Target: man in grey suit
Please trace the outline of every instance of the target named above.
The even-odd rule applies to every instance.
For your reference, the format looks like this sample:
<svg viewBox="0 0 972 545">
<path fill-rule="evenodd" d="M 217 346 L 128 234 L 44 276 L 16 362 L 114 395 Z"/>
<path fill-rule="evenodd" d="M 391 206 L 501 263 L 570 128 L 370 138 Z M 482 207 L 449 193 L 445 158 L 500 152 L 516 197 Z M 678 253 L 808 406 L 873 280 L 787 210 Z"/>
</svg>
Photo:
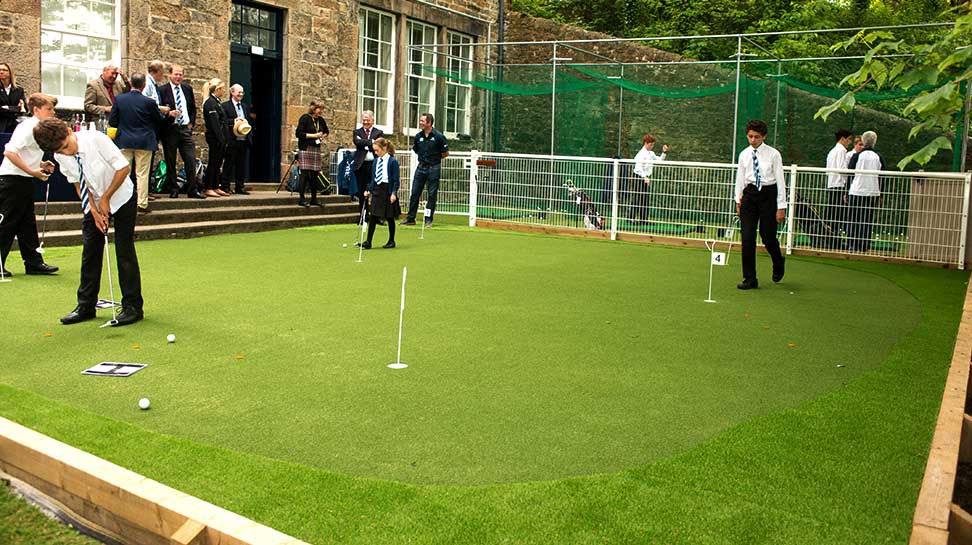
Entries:
<svg viewBox="0 0 972 545">
<path fill-rule="evenodd" d="M 84 110 L 87 114 L 96 118 L 102 115 L 107 116 L 110 112 L 116 96 L 120 95 L 130 90 L 131 86 L 127 78 L 118 67 L 108 63 L 104 68 L 101 76 L 88 82 L 85 93 L 84 104 Z"/>
</svg>

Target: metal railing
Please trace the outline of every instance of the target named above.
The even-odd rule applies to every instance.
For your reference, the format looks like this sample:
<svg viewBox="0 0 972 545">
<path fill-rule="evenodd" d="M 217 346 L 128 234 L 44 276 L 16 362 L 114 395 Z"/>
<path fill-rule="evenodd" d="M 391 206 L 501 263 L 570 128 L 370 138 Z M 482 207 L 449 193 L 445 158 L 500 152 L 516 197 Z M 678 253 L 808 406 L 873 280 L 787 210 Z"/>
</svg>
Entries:
<svg viewBox="0 0 972 545">
<path fill-rule="evenodd" d="M 481 219 L 499 222 L 608 232 L 612 240 L 626 234 L 682 239 L 739 241 L 738 221 L 733 197 L 737 165 L 721 163 L 654 162 L 648 184 L 635 174 L 632 160 L 478 152 L 453 152 L 443 163 L 436 213 L 467 216 L 472 227 Z M 855 255 L 947 264 L 963 268 L 971 175 L 952 173 L 831 170 L 793 165 L 786 167 L 788 209 L 786 219 L 778 226 L 778 235 L 787 252 L 807 250 L 836 255 Z M 863 197 L 848 194 L 846 190 L 826 189 L 830 173 L 840 173 L 849 183 L 855 175 L 878 176 L 881 196 Z M 410 151 L 397 154 L 403 172 L 399 196 L 404 206 L 408 202 L 414 162 Z"/>
</svg>

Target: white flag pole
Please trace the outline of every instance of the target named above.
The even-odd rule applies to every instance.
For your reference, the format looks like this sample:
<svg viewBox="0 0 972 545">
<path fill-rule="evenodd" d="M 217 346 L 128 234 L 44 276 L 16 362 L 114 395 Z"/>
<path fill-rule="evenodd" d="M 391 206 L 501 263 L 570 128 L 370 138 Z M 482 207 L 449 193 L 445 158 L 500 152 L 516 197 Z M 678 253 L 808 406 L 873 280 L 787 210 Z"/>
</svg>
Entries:
<svg viewBox="0 0 972 545">
<path fill-rule="evenodd" d="M 429 212 L 427 200 L 423 204 L 423 219 L 421 231 L 420 240 L 424 240 L 424 234 L 426 223 L 430 215 L 430 210 Z"/>
<path fill-rule="evenodd" d="M 712 293 L 713 264 L 713 256 L 715 245 L 715 240 L 706 240 L 705 244 L 707 248 L 710 252 L 710 259 L 708 292 L 708 296 L 705 302 L 710 303 L 715 303 L 716 301 L 712 299 L 711 295 Z"/>
<path fill-rule="evenodd" d="M 5 283 L 12 282 L 12 280 L 6 276 L 5 263 L 2 261 L 0 261 L 0 283 Z M 0 224 L 2 224 L 5 218 L 4 214 L 0 214 Z"/>
<path fill-rule="evenodd" d="M 401 297 L 400 316 L 397 356 L 396 362 L 388 364 L 388 367 L 394 369 L 402 369 L 408 367 L 408 365 L 401 362 L 401 347 L 402 337 L 403 319 L 405 307 L 405 290 L 407 274 L 407 267 L 403 267 L 403 271 Z"/>
</svg>

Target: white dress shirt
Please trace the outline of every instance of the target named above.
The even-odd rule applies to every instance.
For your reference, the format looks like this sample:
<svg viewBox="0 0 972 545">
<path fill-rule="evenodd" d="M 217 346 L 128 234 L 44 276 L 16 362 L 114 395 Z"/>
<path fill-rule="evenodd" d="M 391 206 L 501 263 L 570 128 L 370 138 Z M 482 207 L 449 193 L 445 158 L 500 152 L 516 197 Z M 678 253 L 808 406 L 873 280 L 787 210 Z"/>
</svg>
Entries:
<svg viewBox="0 0 972 545">
<path fill-rule="evenodd" d="M 180 110 L 181 115 L 175 118 L 175 124 L 184 126 L 188 126 L 190 123 L 190 117 L 187 111 L 188 106 L 188 102 L 184 92 L 180 85 L 176 85 L 171 82 L 169 84 L 172 89 L 173 99 L 175 103 L 176 109 Z M 180 109 L 179 99 L 180 95 L 182 103 Z M 176 90 L 178 87 L 178 96 Z"/>
<path fill-rule="evenodd" d="M 830 151 L 827 157 L 826 169 L 846 169 L 850 159 L 846 148 L 842 144 L 837 143 L 834 148 Z M 827 185 L 828 189 L 835 188 L 844 188 L 846 185 L 846 175 L 841 173 L 831 172 L 828 175 L 828 181 Z"/>
<path fill-rule="evenodd" d="M 388 153 L 380 157 L 375 157 L 374 162 L 375 173 L 381 172 L 382 174 L 381 181 L 377 180 L 377 175 L 375 178 L 376 186 L 380 184 L 388 184 Z"/>
<path fill-rule="evenodd" d="M 877 174 L 865 174 L 857 172 L 854 177 L 850 187 L 849 194 L 856 196 L 880 196 L 881 192 L 880 190 L 879 177 Z M 868 148 L 864 148 L 859 154 L 855 168 L 856 171 L 868 170 L 875 171 L 883 170 L 883 162 L 880 156 L 875 152 Z"/>
<path fill-rule="evenodd" d="M 667 155 L 663 152 L 660 157 L 652 151 L 642 147 L 636 155 L 634 159 L 635 163 L 634 173 L 643 178 L 652 176 L 653 168 L 652 162 L 656 161 L 663 161 Z"/>
<path fill-rule="evenodd" d="M 33 136 L 33 130 L 39 122 L 38 117 L 32 116 L 18 124 L 4 150 L 15 153 L 25 162 L 28 167 L 38 169 L 43 157 L 43 152 L 38 146 Z M 0 165 L 0 176 L 11 176 L 32 177 L 29 173 L 24 172 L 9 160 L 4 160 Z"/>
<path fill-rule="evenodd" d="M 98 131 L 83 131 L 75 133 L 78 143 L 78 154 L 83 165 L 87 190 L 98 199 L 105 193 L 110 186 L 116 172 L 121 169 L 129 166 L 128 162 L 108 136 Z M 80 184 L 80 174 L 76 157 L 55 153 L 55 159 L 59 164 L 62 172 L 70 183 Z M 124 181 L 110 199 L 111 214 L 115 212 L 132 198 L 134 187 L 130 178 L 126 177 Z"/>
<path fill-rule="evenodd" d="M 750 146 L 745 149 L 739 154 L 735 192 L 735 202 L 740 203 L 746 184 L 755 184 L 756 180 L 754 168 L 753 154 L 754 150 L 758 156 L 761 178 L 760 186 L 778 185 L 777 198 L 777 209 L 787 209 L 786 183 L 781 154 L 774 148 L 764 143 L 757 148 Z"/>
<path fill-rule="evenodd" d="M 148 77 L 144 88 L 142 91 L 143 95 L 150 98 L 155 101 L 157 105 L 160 104 L 160 99 L 154 78 Z"/>
</svg>

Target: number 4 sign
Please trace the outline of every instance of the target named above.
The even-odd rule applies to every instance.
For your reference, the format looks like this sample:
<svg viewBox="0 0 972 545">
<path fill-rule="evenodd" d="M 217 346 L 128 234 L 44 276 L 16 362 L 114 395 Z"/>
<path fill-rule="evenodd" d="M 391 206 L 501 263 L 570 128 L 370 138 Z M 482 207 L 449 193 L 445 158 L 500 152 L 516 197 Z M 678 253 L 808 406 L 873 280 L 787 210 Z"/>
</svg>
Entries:
<svg viewBox="0 0 972 545">
<path fill-rule="evenodd" d="M 722 252 L 712 252 L 711 257 L 711 264 L 719 266 L 725 266 L 726 262 L 726 254 Z"/>
</svg>

